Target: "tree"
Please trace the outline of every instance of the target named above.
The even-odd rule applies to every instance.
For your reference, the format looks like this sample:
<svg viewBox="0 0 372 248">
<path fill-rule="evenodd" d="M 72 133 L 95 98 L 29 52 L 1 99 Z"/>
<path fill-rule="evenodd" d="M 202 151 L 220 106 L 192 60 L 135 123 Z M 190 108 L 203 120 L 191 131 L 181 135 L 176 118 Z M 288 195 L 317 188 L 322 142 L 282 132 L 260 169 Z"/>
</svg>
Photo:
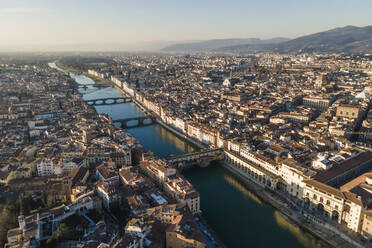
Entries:
<svg viewBox="0 0 372 248">
<path fill-rule="evenodd" d="M 4 196 L 0 195 L 0 205 L 2 205 L 6 203 L 6 198 Z"/>
<path fill-rule="evenodd" d="M 17 227 L 17 222 L 18 212 L 16 206 L 12 205 L 6 205 L 3 210 L 0 214 L 0 247 L 4 247 L 5 244 L 7 240 L 7 231 L 10 229 Z"/>
<path fill-rule="evenodd" d="M 18 171 L 14 171 L 10 172 L 10 173 L 7 178 L 8 183 L 9 182 L 16 179 L 24 178 L 22 174 L 23 173 L 21 173 Z"/>
<path fill-rule="evenodd" d="M 25 197 L 21 196 L 19 201 L 20 215 L 25 215 L 25 216 L 29 215 L 32 205 L 32 203 L 30 197 Z"/>
<path fill-rule="evenodd" d="M 46 240 L 44 247 L 47 248 L 51 248 L 56 247 L 57 243 L 57 240 L 54 238 L 48 238 L 50 239 Z"/>
<path fill-rule="evenodd" d="M 56 238 L 59 240 L 78 240 L 80 236 L 84 233 L 82 231 L 78 231 L 76 230 L 76 226 L 79 224 L 81 224 L 81 221 L 77 221 L 73 219 L 76 219 L 72 216 L 69 217 L 69 218 L 64 221 L 66 222 L 61 223 L 58 227 L 56 233 Z M 77 224 L 73 222 L 78 222 L 78 224 Z M 70 221 L 69 219 L 70 217 Z"/>
<path fill-rule="evenodd" d="M 70 230 L 67 224 L 65 223 L 61 223 L 58 227 L 56 232 L 56 236 L 59 240 L 63 240 L 67 238 L 69 235 Z"/>
<path fill-rule="evenodd" d="M 55 207 L 57 202 L 56 201 L 54 196 L 52 195 L 48 195 L 47 198 L 47 207 L 50 208 Z"/>
<path fill-rule="evenodd" d="M 47 196 L 44 192 L 41 197 L 41 201 L 43 205 L 43 207 L 46 207 L 47 205 Z"/>
</svg>

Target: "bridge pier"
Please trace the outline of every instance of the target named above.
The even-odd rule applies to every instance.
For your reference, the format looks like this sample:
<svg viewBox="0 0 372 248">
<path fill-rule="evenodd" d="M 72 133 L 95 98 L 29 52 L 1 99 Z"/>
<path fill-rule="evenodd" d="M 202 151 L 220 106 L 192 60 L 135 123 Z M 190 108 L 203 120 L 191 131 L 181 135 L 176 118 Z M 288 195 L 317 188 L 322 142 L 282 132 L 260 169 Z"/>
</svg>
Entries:
<svg viewBox="0 0 372 248">
<path fill-rule="evenodd" d="M 86 100 L 87 104 L 90 105 L 94 106 L 105 105 L 109 105 L 125 103 L 133 101 L 131 97 L 106 97 L 108 98 L 104 98 L 96 99 Z M 113 102 L 108 102 L 111 101 Z"/>
<path fill-rule="evenodd" d="M 219 160 L 223 159 L 223 153 L 222 149 L 208 149 L 210 150 L 205 150 L 193 153 L 185 154 L 171 157 L 166 159 L 169 163 L 174 164 L 180 169 L 188 168 L 189 167 L 196 164 L 202 167 L 204 167 L 209 166 L 212 161 Z"/>
<path fill-rule="evenodd" d="M 122 128 L 127 129 L 125 128 L 130 128 L 142 126 L 152 125 L 154 124 L 156 120 L 155 117 L 151 116 L 145 116 L 143 117 L 137 117 L 124 119 L 116 120 L 115 119 L 114 123 L 120 123 Z M 128 122 L 137 120 L 137 124 L 132 126 L 128 126 Z M 145 123 L 146 120 L 150 121 L 148 122 L 150 123 Z"/>
</svg>

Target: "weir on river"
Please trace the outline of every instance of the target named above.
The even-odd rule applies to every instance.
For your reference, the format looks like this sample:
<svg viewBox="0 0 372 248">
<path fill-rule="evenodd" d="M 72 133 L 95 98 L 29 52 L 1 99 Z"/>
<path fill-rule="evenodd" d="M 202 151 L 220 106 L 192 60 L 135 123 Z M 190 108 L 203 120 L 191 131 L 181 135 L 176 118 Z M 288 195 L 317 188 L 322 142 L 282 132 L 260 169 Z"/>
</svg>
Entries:
<svg viewBox="0 0 372 248">
<path fill-rule="evenodd" d="M 288 222 L 278 211 L 263 203 L 240 181 L 224 168 L 215 164 L 204 168 L 196 167 L 182 172 L 200 193 L 201 207 L 204 217 L 219 237 L 229 248 L 298 248 L 327 247 L 313 236 Z M 156 123 L 154 125 L 132 128 L 127 130 L 142 144 L 145 149 L 153 151 L 156 157 L 168 157 L 172 155 L 190 153 L 198 150 L 195 147 Z M 88 88 L 79 88 L 78 90 L 83 96 L 84 100 L 114 97 L 124 97 L 114 88 L 109 87 L 98 90 L 94 88 L 94 81 L 82 75 L 69 74 L 79 84 L 88 85 Z M 104 113 L 114 120 L 145 116 L 135 104 L 130 102 L 112 105 L 95 106 L 98 113 Z M 67 72 L 56 67 L 55 63 L 49 63 L 51 67 Z"/>
</svg>

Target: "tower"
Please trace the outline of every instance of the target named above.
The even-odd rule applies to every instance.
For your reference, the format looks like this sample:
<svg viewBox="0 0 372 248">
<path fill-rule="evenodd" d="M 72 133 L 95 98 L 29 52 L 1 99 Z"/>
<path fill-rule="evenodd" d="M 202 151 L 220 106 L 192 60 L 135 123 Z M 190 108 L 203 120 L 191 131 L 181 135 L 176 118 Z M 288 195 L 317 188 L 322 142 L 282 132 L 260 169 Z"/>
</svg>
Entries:
<svg viewBox="0 0 372 248">
<path fill-rule="evenodd" d="M 18 215 L 18 219 L 19 227 L 22 229 L 24 229 L 26 225 L 25 220 L 25 219 L 24 215 L 20 215 L 19 217 Z"/>
<path fill-rule="evenodd" d="M 324 74 L 320 74 L 322 75 L 319 75 L 315 81 L 315 85 L 313 85 L 317 88 L 322 88 L 322 86 L 323 86 L 327 83 L 328 79 L 326 75 Z"/>
</svg>

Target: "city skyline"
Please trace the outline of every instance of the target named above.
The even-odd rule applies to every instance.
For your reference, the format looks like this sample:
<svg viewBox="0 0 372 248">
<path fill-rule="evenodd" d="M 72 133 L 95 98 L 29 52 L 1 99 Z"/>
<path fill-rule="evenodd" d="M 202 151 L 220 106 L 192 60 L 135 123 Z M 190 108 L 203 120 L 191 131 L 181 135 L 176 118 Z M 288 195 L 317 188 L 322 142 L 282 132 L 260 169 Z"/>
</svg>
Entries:
<svg viewBox="0 0 372 248">
<path fill-rule="evenodd" d="M 39 0 L 30 2 L 21 0 L 11 1 L 6 0 L 0 4 L 0 33 L 2 38 L 0 42 L 0 51 L 107 51 L 157 50 L 167 45 L 177 42 L 214 39 L 233 38 L 264 38 L 283 37 L 294 38 L 305 35 L 347 25 L 366 26 L 372 24 L 372 18 L 367 11 L 372 8 L 372 3 L 343 1 L 325 1 L 299 2 L 287 0 L 279 2 L 275 1 L 243 1 L 237 0 L 230 2 L 214 1 L 212 5 L 209 1 L 180 1 L 176 3 L 167 0 L 154 2 L 134 1 L 81 1 L 77 3 L 71 0 L 60 2 Z"/>
<path fill-rule="evenodd" d="M 117 248 L 239 248 L 243 247 L 278 248 L 372 248 L 372 14 L 372 1 L 328 0 L 299 1 L 293 0 L 187 0 L 63 0 L 0 0 L 0 248 L 108 247 Z"/>
</svg>

